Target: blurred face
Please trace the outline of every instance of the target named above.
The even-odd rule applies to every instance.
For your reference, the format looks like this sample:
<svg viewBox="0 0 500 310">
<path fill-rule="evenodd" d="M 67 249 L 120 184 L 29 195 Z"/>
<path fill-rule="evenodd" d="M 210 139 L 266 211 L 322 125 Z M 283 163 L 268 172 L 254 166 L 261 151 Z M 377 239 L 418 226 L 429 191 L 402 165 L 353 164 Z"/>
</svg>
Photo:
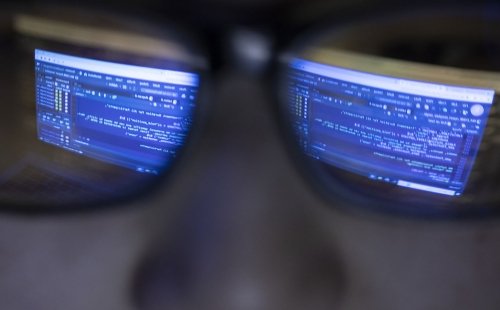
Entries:
<svg viewBox="0 0 500 310">
<path fill-rule="evenodd" d="M 0 245 L 3 270 L 0 280 L 0 296 L 5 309 L 236 309 L 496 309 L 500 299 L 496 291 L 500 284 L 500 249 L 496 246 L 500 240 L 500 226 L 496 219 L 460 222 L 403 218 L 371 213 L 340 211 L 320 198 L 298 173 L 288 154 L 269 106 L 276 104 L 268 93 L 259 76 L 250 74 L 236 66 L 226 66 L 213 78 L 210 115 L 199 136 L 194 152 L 189 153 L 172 181 L 164 189 L 125 208 L 87 214 L 33 217 L 6 215 L 0 216 Z"/>
</svg>

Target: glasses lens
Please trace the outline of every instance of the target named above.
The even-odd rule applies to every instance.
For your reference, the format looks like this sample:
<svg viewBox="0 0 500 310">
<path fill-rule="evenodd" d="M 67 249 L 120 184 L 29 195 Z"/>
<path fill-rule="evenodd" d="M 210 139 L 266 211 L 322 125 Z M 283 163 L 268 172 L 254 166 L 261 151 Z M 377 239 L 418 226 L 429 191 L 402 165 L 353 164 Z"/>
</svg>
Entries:
<svg viewBox="0 0 500 310">
<path fill-rule="evenodd" d="M 498 204 L 499 195 L 498 122 L 497 92 L 500 88 L 500 69 L 496 52 L 499 51 L 499 20 L 497 16 L 484 17 L 483 10 L 440 10 L 399 14 L 353 24 L 315 37 L 295 49 L 285 57 L 284 109 L 293 132 L 293 139 L 303 155 L 303 162 L 316 185 L 339 203 L 395 212 L 422 215 L 466 215 L 490 213 Z M 367 37 L 368 29 L 377 29 L 377 35 Z"/>
<path fill-rule="evenodd" d="M 164 31 L 158 32 L 150 26 L 111 16 L 78 12 L 66 11 L 49 14 L 21 14 L 14 16 L 12 26 L 14 32 L 3 38 L 4 68 L 1 72 L 3 97 L 0 137 L 3 146 L 0 161 L 0 202 L 17 205 L 63 207 L 96 203 L 134 196 L 149 188 L 171 169 L 186 143 L 197 109 L 200 81 L 201 59 L 187 43 Z"/>
</svg>

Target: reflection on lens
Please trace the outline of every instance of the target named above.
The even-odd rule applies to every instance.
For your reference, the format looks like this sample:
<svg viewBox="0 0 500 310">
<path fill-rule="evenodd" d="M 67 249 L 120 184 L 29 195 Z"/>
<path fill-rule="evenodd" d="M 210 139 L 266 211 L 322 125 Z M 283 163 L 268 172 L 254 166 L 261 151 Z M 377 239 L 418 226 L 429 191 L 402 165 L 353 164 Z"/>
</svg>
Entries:
<svg viewBox="0 0 500 310">
<path fill-rule="evenodd" d="M 194 74 L 168 70 L 126 65 L 72 56 L 41 50 L 35 50 L 35 67 L 38 138 L 42 141 L 82 155 L 140 172 L 157 174 L 164 169 L 182 146 L 191 123 L 198 80 L 198 76 Z"/>
<path fill-rule="evenodd" d="M 497 172 L 499 168 L 497 156 L 498 119 L 495 93 L 500 87 L 500 75 L 496 73 L 453 68 L 391 59 L 338 49 L 317 42 L 286 58 L 286 108 L 296 142 L 308 159 L 308 169 L 313 178 L 334 197 L 350 197 L 346 202 L 351 205 L 377 206 L 397 212 L 410 212 L 424 214 L 440 214 L 447 211 L 463 211 L 470 207 L 479 209 L 496 205 L 498 194 Z"/>
<path fill-rule="evenodd" d="M 410 80 L 361 72 L 299 59 L 291 61 L 290 86 L 290 104 L 301 144 L 308 155 L 328 164 L 362 175 L 371 179 L 409 188 L 450 196 L 458 196 L 463 193 L 479 147 L 493 101 L 494 91 L 490 89 L 470 88 Z"/>
<path fill-rule="evenodd" d="M 199 70 L 190 51 L 181 43 L 153 38 L 146 35 L 65 23 L 50 19 L 22 15 L 15 20 L 17 31 L 13 44 L 26 59 L 13 67 L 11 71 L 19 75 L 16 87 L 9 95 L 12 104 L 8 106 L 13 121 L 2 129 L 2 139 L 9 147 L 0 163 L 0 201 L 21 205 L 46 205 L 52 207 L 95 203 L 128 197 L 148 188 L 170 169 L 185 144 L 193 123 L 200 81 Z"/>
</svg>

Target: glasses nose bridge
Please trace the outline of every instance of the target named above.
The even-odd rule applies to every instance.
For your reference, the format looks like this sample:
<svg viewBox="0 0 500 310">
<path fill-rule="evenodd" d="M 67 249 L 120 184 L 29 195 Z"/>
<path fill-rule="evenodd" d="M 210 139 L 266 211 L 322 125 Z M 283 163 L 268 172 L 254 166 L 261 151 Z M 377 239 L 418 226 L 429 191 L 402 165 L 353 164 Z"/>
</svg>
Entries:
<svg viewBox="0 0 500 310">
<path fill-rule="evenodd" d="M 271 32 L 265 30 L 237 25 L 235 25 L 224 38 L 223 46 L 225 47 L 224 52 L 228 55 L 227 59 L 230 66 L 242 73 L 253 76 L 259 76 L 265 72 L 268 68 L 273 56 L 274 41 Z"/>
</svg>

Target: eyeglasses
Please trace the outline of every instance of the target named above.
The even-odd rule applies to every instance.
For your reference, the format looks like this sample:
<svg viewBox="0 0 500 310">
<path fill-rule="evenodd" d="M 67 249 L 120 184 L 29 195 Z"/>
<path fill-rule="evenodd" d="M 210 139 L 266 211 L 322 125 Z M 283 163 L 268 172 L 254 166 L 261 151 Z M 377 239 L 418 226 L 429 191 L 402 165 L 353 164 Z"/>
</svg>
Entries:
<svg viewBox="0 0 500 310">
<path fill-rule="evenodd" d="M 252 43 L 244 51 L 258 58 L 262 51 L 275 55 L 269 76 L 276 99 L 275 111 L 291 155 L 311 185 L 333 205 L 351 210 L 371 210 L 417 217 L 471 217 L 495 213 L 497 200 L 496 127 L 496 92 L 500 87 L 496 56 L 499 18 L 482 7 L 449 9 L 429 9 L 364 18 L 335 26 L 319 25 L 296 37 L 281 50 L 262 49 L 252 52 Z M 104 11 L 46 10 L 14 13 L 12 22 L 14 33 L 4 39 L 4 59 L 8 65 L 4 79 L 5 97 L 16 98 L 16 104 L 4 104 L 5 117 L 0 134 L 6 148 L 0 160 L 0 201 L 11 209 L 47 212 L 102 208 L 142 196 L 167 181 L 186 151 L 196 152 L 191 136 L 199 132 L 209 104 L 206 94 L 210 70 L 210 50 L 193 34 L 177 26 L 114 15 Z"/>
</svg>

